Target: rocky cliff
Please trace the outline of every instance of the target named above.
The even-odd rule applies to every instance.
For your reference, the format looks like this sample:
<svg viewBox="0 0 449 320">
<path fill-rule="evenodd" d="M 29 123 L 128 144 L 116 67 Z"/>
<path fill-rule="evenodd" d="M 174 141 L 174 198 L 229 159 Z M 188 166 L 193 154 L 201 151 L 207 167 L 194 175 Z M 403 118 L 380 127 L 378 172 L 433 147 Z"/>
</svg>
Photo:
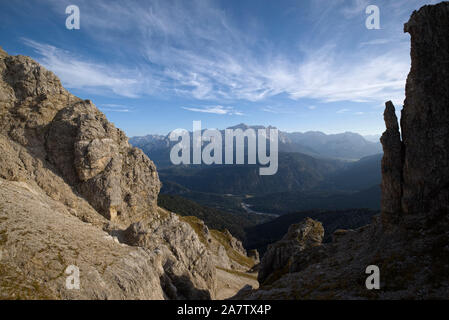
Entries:
<svg viewBox="0 0 449 320">
<path fill-rule="evenodd" d="M 236 249 L 229 250 L 225 243 L 203 241 L 203 232 L 185 219 L 156 206 L 160 185 L 155 165 L 141 150 L 130 146 L 124 133 L 113 125 L 90 101 L 77 98 L 64 89 L 56 76 L 28 57 L 10 56 L 0 48 L 0 199 L 0 298 L 117 299 L 215 299 L 220 281 L 217 277 L 217 267 L 227 270 L 231 268 L 245 271 L 255 263 L 242 252 L 235 256 Z M 80 290 L 68 290 L 65 284 L 67 276 L 64 272 L 70 264 L 79 268 L 81 285 Z M 237 240 L 228 234 L 214 231 L 217 235 L 230 239 L 235 246 Z M 248 265 L 243 264 L 235 257 L 242 257 Z"/>
<path fill-rule="evenodd" d="M 291 225 L 286 235 L 279 241 L 267 247 L 267 251 L 264 255 L 260 264 L 258 277 L 258 281 L 261 283 L 273 282 L 278 277 L 290 270 L 291 266 L 295 264 L 295 255 L 303 255 L 302 252 L 307 249 L 321 245 L 324 234 L 324 229 L 321 223 L 309 218 L 298 224 Z"/>
<path fill-rule="evenodd" d="M 259 290 L 242 292 L 236 297 L 251 299 L 397 299 L 448 299 L 449 293 L 449 83 L 449 2 L 443 2 L 437 5 L 425 6 L 413 13 L 404 30 L 411 35 L 411 70 L 407 80 L 405 101 L 399 126 L 393 104 L 387 101 L 384 117 L 387 128 L 381 139 L 384 150 L 382 165 L 382 212 L 370 225 L 356 230 L 337 230 L 334 234 L 332 243 L 320 245 L 304 250 L 288 241 L 286 249 L 280 242 L 274 245 L 262 261 L 264 283 Z M 380 276 L 380 289 L 368 290 L 365 283 L 367 277 L 366 268 L 371 265 L 379 266 Z M 284 252 L 290 253 L 290 258 L 286 258 Z M 266 281 L 271 278 L 276 281 Z"/>
</svg>

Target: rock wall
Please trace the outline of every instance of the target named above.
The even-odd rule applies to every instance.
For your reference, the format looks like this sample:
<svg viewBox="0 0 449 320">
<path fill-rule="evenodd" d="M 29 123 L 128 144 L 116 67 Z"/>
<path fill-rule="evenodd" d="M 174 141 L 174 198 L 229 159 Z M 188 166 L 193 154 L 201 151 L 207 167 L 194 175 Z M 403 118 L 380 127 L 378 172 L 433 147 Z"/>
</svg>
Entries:
<svg viewBox="0 0 449 320">
<path fill-rule="evenodd" d="M 88 201 L 94 209 L 111 221 L 125 225 L 142 219 L 147 213 L 155 210 L 160 184 L 155 165 L 140 150 L 129 146 L 127 136 L 120 130 L 115 128 L 97 108 L 89 100 L 85 101 L 75 97 L 65 90 L 56 76 L 29 58 L 22 56 L 12 57 L 3 52 L 0 62 L 0 72 L 2 76 L 0 88 L 1 105 L 0 114 L 1 133 L 25 148 L 33 156 L 49 162 L 50 169 L 63 178 L 65 182 Z"/>
<path fill-rule="evenodd" d="M 141 150 L 131 147 L 125 134 L 114 126 L 90 101 L 77 98 L 63 88 L 58 78 L 30 58 L 22 56 L 10 56 L 0 48 L 0 176 L 1 182 L 0 259 L 0 292 L 7 298 L 110 299 L 210 299 L 215 297 L 217 285 L 216 266 L 212 261 L 221 262 L 188 223 L 180 220 L 176 214 L 169 213 L 157 207 L 157 196 L 161 187 L 155 165 Z M 70 264 L 79 266 L 82 277 L 82 291 L 70 291 L 66 290 L 64 270 Z M 40 288 L 37 296 L 18 283 L 19 280 Z M 23 275 L 20 279 L 12 277 L 11 273 Z M 19 252 L 18 243 L 23 247 L 23 252 Z M 48 275 L 43 274 L 48 268 Z"/>
<path fill-rule="evenodd" d="M 289 272 L 290 268 L 294 263 L 294 256 L 309 248 L 312 248 L 321 245 L 324 235 L 324 229 L 321 223 L 310 218 L 308 218 L 300 223 L 296 224 L 290 226 L 288 231 L 280 241 L 268 246 L 267 250 L 262 259 L 259 268 L 258 283 L 271 282 L 275 280 L 285 273 Z"/>
<path fill-rule="evenodd" d="M 449 83 L 449 2 L 444 2 L 434 6 L 426 6 L 413 13 L 408 23 L 404 25 L 404 31 L 411 35 L 411 57 L 412 63 L 406 86 L 406 98 L 401 115 L 400 133 L 393 105 L 389 102 L 385 111 L 385 121 L 388 128 L 381 139 L 384 148 L 382 194 L 382 207 L 383 217 L 388 221 L 393 220 L 415 225 L 416 229 L 427 219 L 439 219 L 449 212 L 449 89 Z"/>
<path fill-rule="evenodd" d="M 169 298 L 161 285 L 164 274 L 162 257 L 153 251 L 121 244 L 110 235 L 89 223 L 85 223 L 70 214 L 69 209 L 61 203 L 50 198 L 39 188 L 23 182 L 0 180 L 0 299 L 157 299 Z M 80 289 L 71 289 L 66 286 L 67 277 L 66 270 L 71 265 L 79 268 Z"/>
<path fill-rule="evenodd" d="M 261 270 L 269 270 L 270 277 L 283 267 L 273 281 L 265 281 L 258 290 L 241 293 L 234 298 L 247 299 L 448 299 L 449 290 L 449 135 L 449 1 L 435 5 L 425 6 L 413 13 L 404 30 L 411 34 L 411 50 L 412 64 L 406 87 L 406 97 L 399 127 L 394 105 L 387 101 L 384 115 L 386 130 L 381 139 L 384 150 L 382 165 L 382 211 L 380 217 L 375 217 L 372 224 L 356 230 L 337 230 L 333 236 L 333 242 L 319 245 L 305 250 L 295 249 L 292 254 L 289 250 L 293 247 L 289 241 L 286 248 L 280 243 L 274 244 L 262 261 Z M 365 285 L 366 278 L 365 269 L 371 265 L 376 265 L 380 272 L 380 290 L 368 290 Z"/>
<path fill-rule="evenodd" d="M 402 212 L 406 215 L 415 216 L 420 215 L 430 219 L 438 219 L 449 213 L 449 74 L 449 2 L 444 2 L 434 6 L 426 6 L 414 13 L 403 29 L 411 35 L 411 52 L 412 66 L 407 80 L 406 91 L 406 98 L 401 117 L 401 128 L 404 147 Z"/>
<path fill-rule="evenodd" d="M 209 299 L 214 298 L 215 294 L 216 280 L 216 272 L 212 257 L 207 248 L 200 240 L 197 233 L 191 228 L 189 224 L 180 220 L 179 216 L 173 213 L 167 212 L 161 209 L 158 214 L 152 216 L 131 225 L 124 233 L 125 242 L 131 245 L 149 249 L 158 253 L 161 257 L 165 272 L 165 276 L 161 279 L 163 287 L 171 299 Z"/>
<path fill-rule="evenodd" d="M 107 121 L 106 117 L 89 101 L 79 101 L 59 111 L 48 127 L 48 132 L 46 136 L 46 148 L 50 162 L 58 169 L 70 185 L 74 186 L 79 193 L 84 196 L 95 209 L 110 220 L 127 224 L 138 221 L 150 213 L 155 211 L 160 184 L 156 168 L 152 161 L 147 158 L 140 149 L 130 147 L 128 140 L 123 132 Z"/>
</svg>

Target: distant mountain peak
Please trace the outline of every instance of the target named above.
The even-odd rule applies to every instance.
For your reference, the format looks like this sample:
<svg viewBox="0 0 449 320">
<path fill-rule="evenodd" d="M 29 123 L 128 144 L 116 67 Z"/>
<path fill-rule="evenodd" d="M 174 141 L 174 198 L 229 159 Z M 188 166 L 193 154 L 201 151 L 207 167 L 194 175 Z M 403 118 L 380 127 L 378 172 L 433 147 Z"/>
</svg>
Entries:
<svg viewBox="0 0 449 320">
<path fill-rule="evenodd" d="M 272 126 L 270 126 L 266 127 L 262 125 L 248 125 L 244 123 L 241 123 L 234 126 L 229 127 L 226 129 L 234 129 L 232 130 L 239 129 L 245 130 L 249 129 L 253 129 L 255 130 L 262 129 L 267 129 L 276 128 Z"/>
</svg>

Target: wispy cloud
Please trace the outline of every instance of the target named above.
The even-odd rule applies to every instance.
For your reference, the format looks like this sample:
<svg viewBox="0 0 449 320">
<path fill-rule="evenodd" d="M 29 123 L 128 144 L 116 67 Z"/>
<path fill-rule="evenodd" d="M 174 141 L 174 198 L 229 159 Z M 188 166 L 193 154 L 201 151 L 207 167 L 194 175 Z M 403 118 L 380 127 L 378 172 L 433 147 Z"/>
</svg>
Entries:
<svg viewBox="0 0 449 320">
<path fill-rule="evenodd" d="M 261 108 L 262 111 L 274 114 L 290 114 L 295 113 L 290 110 L 286 110 L 286 108 L 282 106 L 265 106 Z"/>
<path fill-rule="evenodd" d="M 155 80 L 141 74 L 138 70 L 128 69 L 122 66 L 115 66 L 94 62 L 84 60 L 67 51 L 55 47 L 47 44 L 43 44 L 29 39 L 23 39 L 24 43 L 35 50 L 40 56 L 39 61 L 46 67 L 59 76 L 66 87 L 71 88 L 82 89 L 107 92 L 122 96 L 133 98 L 137 97 L 147 88 L 151 87 L 149 83 L 156 84 Z"/>
<path fill-rule="evenodd" d="M 219 105 L 216 106 L 209 106 L 200 108 L 196 107 L 183 107 L 181 108 L 193 112 L 208 113 L 220 115 L 243 115 L 243 113 L 239 111 L 235 111 L 233 107 L 226 107 Z"/>
<path fill-rule="evenodd" d="M 100 0 L 96 2 L 80 0 L 81 5 L 89 6 L 90 10 L 83 12 L 82 21 L 84 30 L 101 41 L 115 45 L 127 40 L 136 51 L 135 55 L 143 59 L 143 64 L 130 69 L 129 65 L 111 66 L 91 61 L 87 58 L 75 57 L 61 49 L 30 41 L 26 42 L 38 51 L 44 64 L 57 73 L 68 87 L 104 89 L 117 94 L 132 97 L 147 94 L 173 94 L 216 103 L 244 100 L 255 102 L 282 94 L 294 100 L 313 99 L 319 102 L 351 101 L 356 102 L 382 102 L 389 99 L 399 102 L 403 100 L 405 81 L 409 66 L 408 45 L 399 45 L 380 51 L 372 51 L 372 45 L 386 43 L 386 39 L 378 38 L 361 42 L 359 51 L 351 52 L 336 45 L 337 34 L 323 35 L 320 46 L 312 46 L 299 52 L 284 52 L 268 39 L 260 39 L 257 35 L 237 27 L 230 15 L 210 1 L 193 0 L 188 2 L 174 1 L 128 2 L 125 7 L 122 3 Z M 327 23 L 348 24 L 365 15 L 365 9 L 369 2 L 365 0 L 336 1 L 330 5 L 327 1 L 317 1 L 332 14 L 334 9 L 349 20 L 342 22 L 336 19 Z M 133 34 L 133 39 L 123 39 L 123 34 Z M 58 8 L 64 4 L 51 0 Z"/>
<path fill-rule="evenodd" d="M 134 111 L 131 108 L 127 106 L 115 104 L 102 104 L 100 105 L 99 106 L 100 110 L 108 112 L 113 112 L 126 113 Z"/>
<path fill-rule="evenodd" d="M 392 41 L 391 39 L 378 38 L 380 39 L 369 40 L 371 41 L 365 41 L 360 43 L 360 46 L 379 45 L 382 45 L 393 42 Z"/>
<path fill-rule="evenodd" d="M 297 70 L 297 74 L 293 77 L 296 81 L 290 84 L 287 89 L 292 98 L 312 98 L 326 102 L 344 101 L 363 102 L 376 102 L 390 99 L 401 101 L 404 96 L 405 79 L 409 69 L 409 59 L 405 51 L 389 52 L 373 57 L 369 55 L 349 55 L 344 59 L 331 49 L 325 49 L 321 53 L 317 53 L 305 61 Z"/>
<path fill-rule="evenodd" d="M 350 111 L 349 109 L 341 109 L 336 112 L 336 113 L 341 114 L 346 113 Z"/>
</svg>

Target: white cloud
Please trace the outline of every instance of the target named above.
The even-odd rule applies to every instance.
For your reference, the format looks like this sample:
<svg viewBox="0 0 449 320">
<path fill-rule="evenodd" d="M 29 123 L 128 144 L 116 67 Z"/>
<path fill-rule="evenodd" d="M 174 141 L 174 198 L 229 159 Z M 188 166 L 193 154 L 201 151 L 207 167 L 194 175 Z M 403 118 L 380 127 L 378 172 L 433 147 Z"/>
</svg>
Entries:
<svg viewBox="0 0 449 320">
<path fill-rule="evenodd" d="M 360 46 L 379 45 L 387 44 L 388 43 L 392 42 L 392 40 L 390 39 L 384 39 L 380 38 L 378 39 L 371 40 L 369 41 L 365 41 L 360 43 Z"/>
<path fill-rule="evenodd" d="M 100 110 L 108 112 L 114 112 L 125 113 L 132 112 L 132 108 L 131 108 L 127 106 L 115 104 L 102 104 L 100 105 L 99 106 Z"/>
<path fill-rule="evenodd" d="M 288 110 L 287 111 L 285 107 L 281 106 L 265 106 L 261 108 L 262 111 L 274 114 L 291 114 L 295 112 L 293 112 Z"/>
<path fill-rule="evenodd" d="M 93 62 L 87 62 L 66 51 L 50 45 L 44 44 L 28 39 L 23 39 L 24 43 L 35 50 L 40 55 L 39 62 L 57 75 L 61 80 L 64 86 L 68 88 L 85 89 L 95 91 L 100 91 L 111 92 L 117 95 L 133 98 L 137 97 L 144 91 L 146 87 L 150 87 L 150 83 L 155 83 L 155 80 L 142 75 L 138 70 L 128 69 L 122 66 L 114 66 Z"/>
<path fill-rule="evenodd" d="M 297 81 L 287 88 L 292 98 L 311 98 L 326 102 L 344 101 L 363 102 L 379 102 L 391 99 L 397 102 L 403 100 L 406 76 L 410 68 L 408 54 L 407 52 L 399 49 L 395 52 L 389 52 L 373 57 L 366 54 L 350 56 L 343 59 L 331 50 L 326 50 L 320 54 L 316 54 L 308 59 L 299 67 L 295 77 Z"/>
<path fill-rule="evenodd" d="M 209 106 L 200 108 L 194 107 L 183 107 L 181 108 L 193 112 L 208 113 L 220 115 L 243 115 L 243 113 L 239 111 L 235 111 L 233 107 L 226 107 L 219 105 L 216 106 Z"/>
<path fill-rule="evenodd" d="M 274 109 L 274 108 L 269 107 L 266 107 L 262 108 L 262 111 L 270 113 L 277 114 L 279 113 L 279 111 Z"/>
<path fill-rule="evenodd" d="M 82 28 L 92 36 L 119 49 L 123 34 L 133 34 L 136 55 L 145 59 L 146 66 L 137 66 L 134 71 L 125 66 L 109 66 L 91 62 L 83 62 L 83 58 L 76 58 L 57 48 L 34 43 L 33 47 L 43 56 L 42 62 L 58 74 L 68 87 L 106 89 L 117 94 L 133 97 L 145 94 L 173 94 L 191 97 L 199 100 L 232 103 L 237 100 L 260 101 L 283 93 L 294 100 L 307 98 L 323 102 L 348 101 L 377 103 L 392 99 L 396 103 L 403 101 L 406 75 L 409 69 L 408 43 L 373 51 L 374 44 L 385 44 L 387 40 L 383 38 L 361 42 L 357 51 L 338 46 L 335 34 L 323 36 L 320 47 L 312 46 L 301 52 L 282 52 L 265 38 L 261 41 L 253 34 L 235 26 L 231 17 L 224 11 L 215 6 L 213 2 L 196 0 L 172 2 L 155 0 L 151 2 L 130 2 L 125 6 L 117 2 L 103 1 L 79 1 L 90 9 L 82 12 Z M 329 21 L 325 23 L 348 23 L 347 27 L 338 30 L 347 30 L 360 13 L 364 17 L 368 0 L 335 1 L 331 4 L 327 1 L 319 0 L 320 8 L 332 15 L 338 3 L 338 12 L 348 18 L 347 22 Z"/>
<path fill-rule="evenodd" d="M 341 109 L 336 112 L 339 114 L 345 113 L 351 111 L 348 109 Z"/>
</svg>

